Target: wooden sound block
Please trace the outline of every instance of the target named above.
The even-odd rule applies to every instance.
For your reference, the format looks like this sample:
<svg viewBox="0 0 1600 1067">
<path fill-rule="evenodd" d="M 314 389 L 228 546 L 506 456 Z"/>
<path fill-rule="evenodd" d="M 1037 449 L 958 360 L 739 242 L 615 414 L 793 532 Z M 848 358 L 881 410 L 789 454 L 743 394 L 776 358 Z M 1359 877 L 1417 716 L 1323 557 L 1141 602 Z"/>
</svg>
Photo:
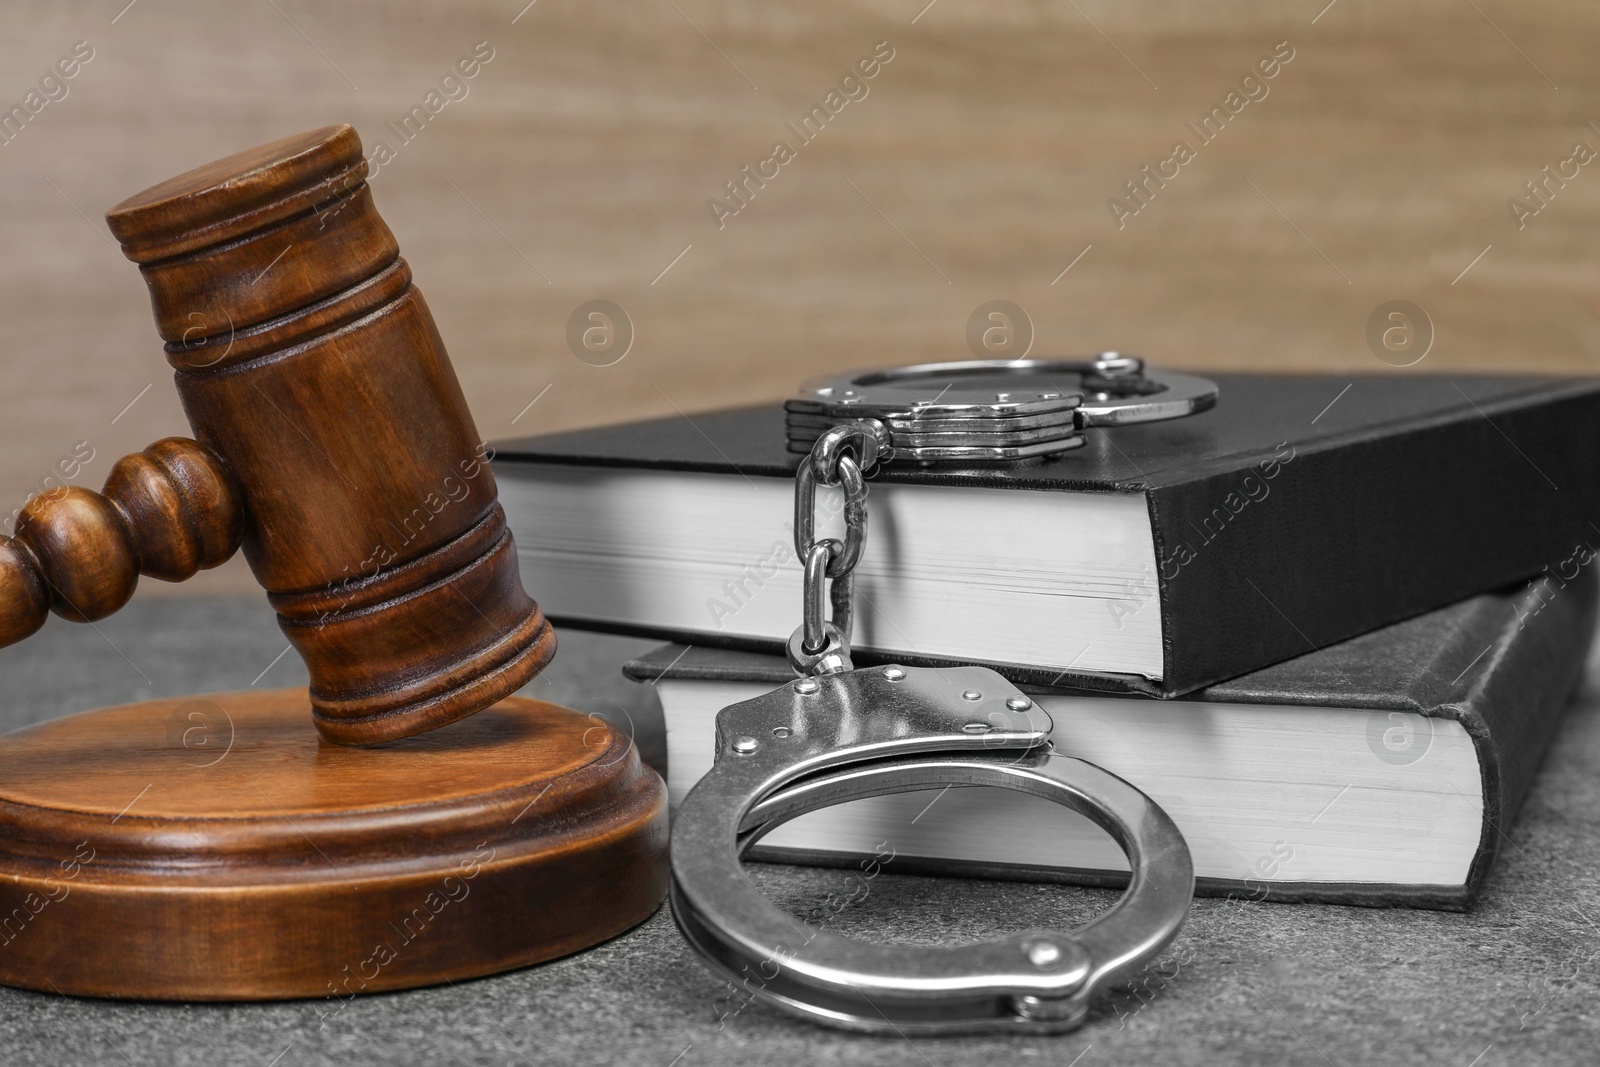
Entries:
<svg viewBox="0 0 1600 1067">
<path fill-rule="evenodd" d="M 598 718 L 515 696 L 443 729 L 368 749 L 322 742 L 312 722 L 306 689 L 208 695 L 104 709 L 47 722 L 0 738 L 0 983 L 76 995 L 150 999 L 229 1000 L 338 996 L 414 987 L 509 970 L 581 950 L 638 924 L 657 909 L 667 889 L 666 789 L 626 736 Z"/>
</svg>

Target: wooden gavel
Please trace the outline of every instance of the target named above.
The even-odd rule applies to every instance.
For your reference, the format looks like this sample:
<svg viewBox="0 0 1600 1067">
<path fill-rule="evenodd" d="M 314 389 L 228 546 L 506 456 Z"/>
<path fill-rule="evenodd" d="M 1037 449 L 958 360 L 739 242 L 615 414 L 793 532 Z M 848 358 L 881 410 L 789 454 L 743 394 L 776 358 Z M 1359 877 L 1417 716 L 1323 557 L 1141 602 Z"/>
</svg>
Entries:
<svg viewBox="0 0 1600 1067">
<path fill-rule="evenodd" d="M 350 745 L 388 741 L 444 725 L 493 704 L 534 677 L 555 652 L 555 633 L 520 584 L 516 554 L 481 442 L 429 310 L 372 199 L 358 135 L 343 124 L 286 138 L 193 170 L 124 201 L 106 216 L 127 257 L 139 264 L 195 440 L 169 437 L 117 462 L 100 494 L 75 486 L 45 492 L 22 508 L 14 539 L 0 539 L 0 645 L 17 641 L 40 629 L 49 611 L 80 622 L 103 618 L 127 603 L 141 574 L 176 582 L 224 562 L 241 545 L 287 636 L 309 667 L 312 716 L 325 739 Z"/>
</svg>

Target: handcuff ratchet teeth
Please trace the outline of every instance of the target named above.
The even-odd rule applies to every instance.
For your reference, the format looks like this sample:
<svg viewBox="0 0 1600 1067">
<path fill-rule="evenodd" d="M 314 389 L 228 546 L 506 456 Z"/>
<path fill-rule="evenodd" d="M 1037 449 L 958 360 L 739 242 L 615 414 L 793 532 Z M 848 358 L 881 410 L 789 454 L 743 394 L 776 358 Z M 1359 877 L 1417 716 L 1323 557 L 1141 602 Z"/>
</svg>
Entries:
<svg viewBox="0 0 1600 1067">
<path fill-rule="evenodd" d="M 843 373 L 809 380 L 785 404 L 788 447 L 791 452 L 809 452 L 817 437 L 843 420 L 872 420 L 884 427 L 884 461 L 924 463 L 1011 463 L 1054 456 L 1084 445 L 1087 426 L 1104 428 L 1171 419 L 1204 411 L 1215 405 L 1218 387 L 1206 378 L 1148 367 L 1140 357 L 1109 351 L 1083 360 L 962 361 Z"/>
<path fill-rule="evenodd" d="M 912 1034 L 1058 1032 L 1080 1026 L 1094 999 L 1154 959 L 1176 935 L 1187 913 L 1195 882 L 1190 854 L 1178 827 L 1146 794 L 1106 770 L 1052 749 L 1050 716 L 1000 674 L 984 667 L 854 667 L 851 655 L 854 571 L 867 541 L 866 478 L 887 462 L 1025 462 L 1081 445 L 1084 425 L 1115 426 L 1194 414 L 1215 404 L 1216 386 L 1203 378 L 1147 370 L 1141 360 L 1106 352 L 1094 360 L 940 364 L 845 376 L 832 384 L 812 384 L 787 404 L 789 449 L 808 453 L 797 468 L 794 534 L 803 573 L 803 621 L 788 642 L 789 660 L 800 677 L 769 694 L 726 707 L 717 715 L 715 765 L 692 789 L 678 811 L 671 838 L 671 907 L 680 931 L 711 967 L 759 1000 L 814 1021 L 851 1030 Z M 740 859 L 763 835 L 805 812 L 858 798 L 944 786 L 994 786 L 1029 793 L 1081 812 L 1110 834 L 1129 859 L 1131 881 L 1118 904 L 1075 931 L 1034 930 L 974 945 L 949 947 L 881 946 L 846 938 L 787 914 L 759 893 L 740 869 Z M 817 485 L 840 486 L 844 495 L 845 539 L 816 537 L 815 498 Z M 943 389 L 920 399 L 882 386 L 942 381 Z M 1069 373 L 1078 376 L 1078 390 L 1057 389 L 1049 383 Z M 1032 377 L 1031 392 L 993 386 L 995 374 L 1007 385 Z"/>
</svg>

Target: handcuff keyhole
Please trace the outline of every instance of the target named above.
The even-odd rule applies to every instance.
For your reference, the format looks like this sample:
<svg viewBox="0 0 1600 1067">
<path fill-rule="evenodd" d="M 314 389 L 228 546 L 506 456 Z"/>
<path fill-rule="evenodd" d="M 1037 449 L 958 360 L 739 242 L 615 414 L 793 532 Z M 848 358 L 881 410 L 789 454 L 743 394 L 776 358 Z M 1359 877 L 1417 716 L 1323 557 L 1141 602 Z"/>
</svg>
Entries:
<svg viewBox="0 0 1600 1067">
<path fill-rule="evenodd" d="M 772 732 L 773 737 L 781 739 L 789 737 L 792 731 L 787 727 L 783 726 L 773 727 Z"/>
</svg>

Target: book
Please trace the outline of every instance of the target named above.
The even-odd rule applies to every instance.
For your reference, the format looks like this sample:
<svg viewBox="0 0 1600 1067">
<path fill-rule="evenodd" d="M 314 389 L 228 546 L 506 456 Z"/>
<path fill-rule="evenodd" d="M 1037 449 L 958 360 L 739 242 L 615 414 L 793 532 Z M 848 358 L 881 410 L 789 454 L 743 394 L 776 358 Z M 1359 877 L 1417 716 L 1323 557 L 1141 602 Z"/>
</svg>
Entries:
<svg viewBox="0 0 1600 1067">
<path fill-rule="evenodd" d="M 1087 431 L 1087 445 L 1054 460 L 1010 467 L 890 468 L 871 479 L 867 547 L 857 571 L 855 647 L 859 662 L 984 662 L 1016 680 L 1170 698 L 1542 572 L 1600 535 L 1600 379 L 1219 374 L 1220 400 L 1209 412 L 1167 422 Z M 554 621 L 706 645 L 777 652 L 799 621 L 801 572 L 792 543 L 793 471 L 799 458 L 787 451 L 781 406 L 682 416 L 498 443 L 493 465 L 527 585 Z M 839 497 L 823 494 L 821 534 L 840 536 Z"/>
<path fill-rule="evenodd" d="M 1199 892 L 1275 900 L 1464 909 L 1481 888 L 1591 648 L 1600 588 L 1594 569 L 1574 562 L 1568 573 L 1469 599 L 1169 702 L 1023 686 L 1052 717 L 1056 750 L 1094 762 L 1143 790 L 1173 817 L 1192 850 Z M 891 870 L 1115 885 L 1126 879 L 1127 863 L 1112 840 L 1083 816 L 1029 795 L 988 787 L 967 787 L 862 799 L 806 814 L 772 832 L 751 853 L 755 859 L 834 865 L 893 855 Z M 626 667 L 627 675 L 657 687 L 667 728 L 669 796 L 677 805 L 713 762 L 715 715 L 723 706 L 764 693 L 794 677 L 785 660 L 757 653 L 666 645 Z"/>
</svg>

